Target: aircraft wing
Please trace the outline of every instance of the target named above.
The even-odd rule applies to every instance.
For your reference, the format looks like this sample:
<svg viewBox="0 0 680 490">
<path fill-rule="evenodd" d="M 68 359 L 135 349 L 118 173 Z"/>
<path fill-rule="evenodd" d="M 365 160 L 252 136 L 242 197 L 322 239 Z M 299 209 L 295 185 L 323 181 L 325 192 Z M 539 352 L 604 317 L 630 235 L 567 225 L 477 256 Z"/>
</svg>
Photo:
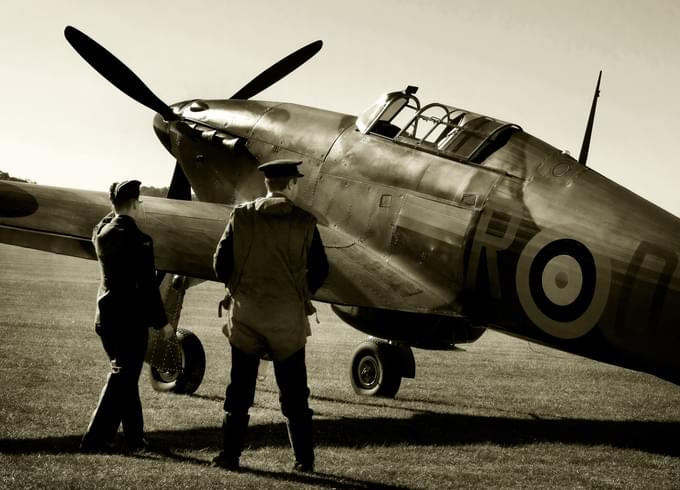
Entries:
<svg viewBox="0 0 680 490">
<path fill-rule="evenodd" d="M 93 228 L 111 209 L 107 193 L 4 181 L 0 181 L 0 242 L 25 247 L 89 259 L 96 259 L 91 237 Z M 317 294 L 316 299 L 333 303 L 413 311 L 433 311 L 446 304 L 446 295 L 423 284 L 389 263 L 385 258 L 364 245 L 357 239 L 331 226 L 320 226 L 320 231 L 330 264 L 330 272 L 327 281 Z M 206 280 L 216 280 L 212 268 L 212 256 L 232 207 L 226 205 L 193 201 L 185 201 L 143 196 L 144 217 L 138 220 L 139 227 L 154 238 L 156 267 L 160 270 Z"/>
<path fill-rule="evenodd" d="M 93 228 L 112 209 L 107 193 L 10 182 L 0 182 L 0 242 L 83 258 L 96 259 L 91 239 Z M 212 270 L 212 255 L 231 208 L 225 205 L 188 201 L 173 200 L 143 196 L 144 218 L 136 220 L 141 229 L 153 237 L 156 265 L 158 269 L 186 276 L 210 280 L 216 279 Z"/>
</svg>

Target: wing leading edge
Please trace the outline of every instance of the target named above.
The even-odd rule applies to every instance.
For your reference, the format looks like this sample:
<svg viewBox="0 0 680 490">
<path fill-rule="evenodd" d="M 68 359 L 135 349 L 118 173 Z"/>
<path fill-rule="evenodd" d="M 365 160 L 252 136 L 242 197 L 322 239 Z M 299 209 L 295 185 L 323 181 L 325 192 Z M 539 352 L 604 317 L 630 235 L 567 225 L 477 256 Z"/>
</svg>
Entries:
<svg viewBox="0 0 680 490">
<path fill-rule="evenodd" d="M 107 193 L 0 181 L 0 242 L 88 259 L 96 259 L 91 240 L 92 230 L 102 217 L 111 211 Z M 144 196 L 143 202 L 144 216 L 136 221 L 141 229 L 153 237 L 157 266 L 160 270 L 208 280 L 215 280 L 212 270 L 212 254 L 231 208 L 225 205 L 188 201 L 171 200 Z"/>
</svg>

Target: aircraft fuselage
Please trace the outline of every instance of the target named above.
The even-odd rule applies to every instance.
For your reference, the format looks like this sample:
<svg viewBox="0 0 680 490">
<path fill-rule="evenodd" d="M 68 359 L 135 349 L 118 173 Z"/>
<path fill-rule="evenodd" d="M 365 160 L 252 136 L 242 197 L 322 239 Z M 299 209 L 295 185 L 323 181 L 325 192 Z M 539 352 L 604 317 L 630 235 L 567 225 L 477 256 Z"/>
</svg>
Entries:
<svg viewBox="0 0 680 490">
<path fill-rule="evenodd" d="M 466 317 L 476 325 L 488 325 L 505 332 L 599 360 L 650 372 L 678 383 L 680 370 L 680 285 L 678 267 L 680 220 L 576 161 L 568 155 L 520 130 L 481 164 L 448 158 L 415 147 L 397 144 L 390 138 L 357 130 L 356 117 L 287 103 L 230 100 L 190 102 L 175 105 L 189 123 L 166 123 L 157 115 L 155 125 L 162 141 L 177 158 L 200 200 L 230 204 L 247 201 L 265 193 L 262 178 L 256 169 L 257 163 L 279 158 L 300 158 L 303 163 L 298 204 L 314 213 L 322 225 L 342 231 L 395 268 L 436 290 L 436 301 L 397 305 L 355 305 Z M 343 302 L 323 295 L 321 300 Z"/>
</svg>

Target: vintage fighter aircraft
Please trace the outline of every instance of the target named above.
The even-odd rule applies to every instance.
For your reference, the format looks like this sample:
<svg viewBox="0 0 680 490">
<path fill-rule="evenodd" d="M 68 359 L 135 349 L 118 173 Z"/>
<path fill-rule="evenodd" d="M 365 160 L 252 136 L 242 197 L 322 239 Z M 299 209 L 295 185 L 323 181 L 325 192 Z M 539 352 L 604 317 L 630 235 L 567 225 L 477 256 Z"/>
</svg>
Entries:
<svg viewBox="0 0 680 490">
<path fill-rule="evenodd" d="M 654 374 L 677 384 L 680 380 L 680 280 L 679 276 L 680 220 L 585 166 L 596 97 L 579 161 L 525 132 L 518 125 L 440 103 L 420 104 L 414 87 L 385 95 L 358 117 L 293 104 L 248 100 L 307 61 L 321 48 L 321 41 L 309 44 L 269 68 L 227 100 L 190 100 L 168 106 L 157 97 L 123 63 L 78 29 L 66 27 L 65 37 L 87 62 L 124 93 L 156 112 L 153 125 L 157 136 L 177 162 L 167 198 L 145 198 L 142 227 L 155 238 L 159 282 L 176 327 L 185 290 L 198 280 L 215 280 L 211 265 L 213 251 L 232 207 L 261 195 L 265 189 L 256 165 L 269 159 L 296 158 L 304 161 L 298 204 L 317 216 L 331 266 L 330 277 L 314 299 L 329 303 L 341 319 L 372 337 L 357 348 L 350 369 L 352 385 L 359 394 L 395 396 L 403 377 L 415 377 L 415 364 L 411 347 L 445 350 L 480 337 L 486 327 L 589 358 Z M 106 194 L 0 181 L 0 242 L 93 259 L 92 227 L 110 209 Z M 155 339 L 148 354 L 155 388 L 191 394 L 203 379 L 205 359 L 199 339 L 179 328 L 177 350 Z M 199 201 L 191 200 L 192 188 Z"/>
</svg>

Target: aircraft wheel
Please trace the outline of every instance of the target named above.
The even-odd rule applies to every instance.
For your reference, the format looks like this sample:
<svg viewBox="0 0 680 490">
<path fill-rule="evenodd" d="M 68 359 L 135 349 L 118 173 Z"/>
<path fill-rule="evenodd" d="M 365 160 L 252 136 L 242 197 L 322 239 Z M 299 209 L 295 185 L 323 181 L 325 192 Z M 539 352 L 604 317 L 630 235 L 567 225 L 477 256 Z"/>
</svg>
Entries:
<svg viewBox="0 0 680 490">
<path fill-rule="evenodd" d="M 399 390 L 402 377 L 397 355 L 393 346 L 387 343 L 377 343 L 373 341 L 365 341 L 358 346 L 353 355 L 350 370 L 350 377 L 353 389 L 358 395 L 375 396 L 393 398 Z"/>
<path fill-rule="evenodd" d="M 182 368 L 178 371 L 162 371 L 152 367 L 150 369 L 151 384 L 155 391 L 171 392 L 182 394 L 191 394 L 195 392 L 201 384 L 205 371 L 205 363 L 206 365 L 205 353 L 201 343 L 197 336 L 188 330 L 178 329 L 177 336 L 180 346 Z"/>
</svg>

